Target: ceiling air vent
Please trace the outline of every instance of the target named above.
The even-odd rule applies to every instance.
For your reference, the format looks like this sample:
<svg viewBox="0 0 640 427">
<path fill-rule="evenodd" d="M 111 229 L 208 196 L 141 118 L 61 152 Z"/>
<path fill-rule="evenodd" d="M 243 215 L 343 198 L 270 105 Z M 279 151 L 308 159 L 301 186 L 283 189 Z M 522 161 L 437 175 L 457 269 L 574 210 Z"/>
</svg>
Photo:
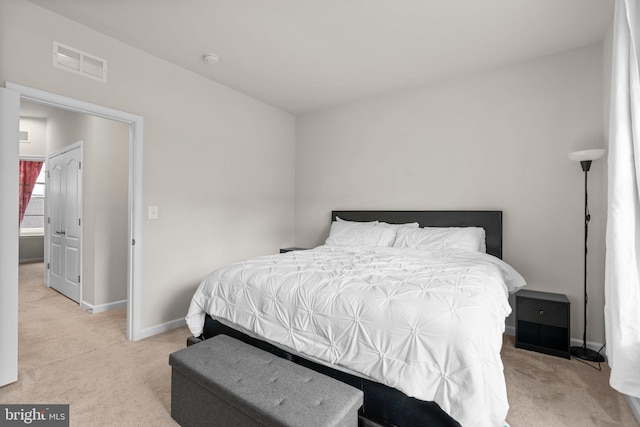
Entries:
<svg viewBox="0 0 640 427">
<path fill-rule="evenodd" d="M 104 82 L 106 82 L 107 64 L 106 60 L 97 57 L 54 41 L 53 46 L 53 65 L 58 68 L 73 72 L 78 74 Z"/>
</svg>

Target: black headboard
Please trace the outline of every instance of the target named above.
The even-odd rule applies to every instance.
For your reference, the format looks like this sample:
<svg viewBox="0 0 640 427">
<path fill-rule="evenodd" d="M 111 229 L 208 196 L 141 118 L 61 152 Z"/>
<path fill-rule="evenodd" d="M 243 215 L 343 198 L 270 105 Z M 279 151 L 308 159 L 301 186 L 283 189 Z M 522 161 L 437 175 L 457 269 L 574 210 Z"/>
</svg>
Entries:
<svg viewBox="0 0 640 427">
<path fill-rule="evenodd" d="M 487 253 L 502 259 L 502 211 L 332 211 L 332 222 L 338 217 L 345 220 L 354 221 L 381 221 L 391 223 L 402 223 L 417 222 L 422 227 L 481 227 L 485 229 Z"/>
</svg>

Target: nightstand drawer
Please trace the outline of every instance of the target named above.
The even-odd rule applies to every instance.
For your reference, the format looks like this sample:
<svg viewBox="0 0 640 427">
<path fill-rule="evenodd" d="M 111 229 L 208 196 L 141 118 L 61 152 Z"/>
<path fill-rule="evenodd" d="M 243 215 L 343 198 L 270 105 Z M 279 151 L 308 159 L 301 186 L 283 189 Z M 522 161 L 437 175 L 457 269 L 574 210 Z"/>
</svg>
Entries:
<svg viewBox="0 0 640 427">
<path fill-rule="evenodd" d="M 532 299 L 527 299 L 517 298 L 517 308 L 516 308 L 518 320 L 526 321 L 545 325 L 561 327 L 566 327 L 568 315 L 568 308 L 567 304 L 557 302 Z"/>
</svg>

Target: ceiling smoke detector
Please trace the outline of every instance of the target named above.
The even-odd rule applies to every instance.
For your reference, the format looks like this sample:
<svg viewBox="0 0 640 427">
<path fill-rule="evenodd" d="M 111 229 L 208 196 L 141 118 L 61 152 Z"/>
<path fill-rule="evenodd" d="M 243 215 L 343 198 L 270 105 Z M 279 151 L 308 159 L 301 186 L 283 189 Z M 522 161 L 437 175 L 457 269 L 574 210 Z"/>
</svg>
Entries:
<svg viewBox="0 0 640 427">
<path fill-rule="evenodd" d="M 202 57 L 203 62 L 207 64 L 217 64 L 219 61 L 219 56 L 215 54 L 211 53 L 207 53 L 209 54 L 204 54 Z"/>
</svg>

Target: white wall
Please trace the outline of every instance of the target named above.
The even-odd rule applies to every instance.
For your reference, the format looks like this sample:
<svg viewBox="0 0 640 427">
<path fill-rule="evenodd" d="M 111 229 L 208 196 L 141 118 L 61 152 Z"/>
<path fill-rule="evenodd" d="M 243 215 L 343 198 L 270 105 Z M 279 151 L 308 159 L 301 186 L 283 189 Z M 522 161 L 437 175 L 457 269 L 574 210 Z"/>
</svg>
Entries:
<svg viewBox="0 0 640 427">
<path fill-rule="evenodd" d="M 0 83 L 9 81 L 144 116 L 143 204 L 160 206 L 160 220 L 144 220 L 142 232 L 142 329 L 148 329 L 184 317 L 195 287 L 210 270 L 227 263 L 260 254 L 276 253 L 279 247 L 293 244 L 294 220 L 294 164 L 295 120 L 291 115 L 161 60 L 22 0 L 8 0 L 0 2 Z M 54 68 L 51 64 L 52 44 L 54 40 L 106 59 L 109 67 L 108 83 L 102 83 Z M 24 31 L 25 22 L 38 31 Z"/>
<path fill-rule="evenodd" d="M 93 305 L 97 306 L 127 299 L 128 203 L 129 141 L 129 125 L 93 116 L 88 116 L 92 133 L 84 153 L 86 167 L 84 171 L 85 184 L 89 184 L 93 190 L 85 191 L 85 195 L 91 194 L 91 198 L 87 201 L 92 203 L 94 239 L 94 266 L 93 275 L 95 290 Z"/>
<path fill-rule="evenodd" d="M 327 236 L 331 209 L 499 209 L 504 211 L 504 259 L 522 273 L 531 289 L 567 294 L 572 304 L 572 337 L 581 339 L 582 323 L 584 175 L 579 165 L 568 160 L 567 152 L 603 146 L 602 45 L 597 45 L 490 72 L 452 79 L 421 89 L 342 106 L 302 116 L 298 120 L 296 158 L 296 246 L 312 246 L 322 243 Z M 591 214 L 589 265 L 590 271 L 589 340 L 603 342 L 604 212 L 603 161 L 593 163 L 590 175 L 590 198 Z"/>
<path fill-rule="evenodd" d="M 20 156 L 31 156 L 44 158 L 46 154 L 46 134 L 47 122 L 45 118 L 25 117 L 20 117 L 20 131 L 29 131 L 29 136 L 30 142 L 26 143 L 21 142 L 19 145 Z"/>
</svg>

